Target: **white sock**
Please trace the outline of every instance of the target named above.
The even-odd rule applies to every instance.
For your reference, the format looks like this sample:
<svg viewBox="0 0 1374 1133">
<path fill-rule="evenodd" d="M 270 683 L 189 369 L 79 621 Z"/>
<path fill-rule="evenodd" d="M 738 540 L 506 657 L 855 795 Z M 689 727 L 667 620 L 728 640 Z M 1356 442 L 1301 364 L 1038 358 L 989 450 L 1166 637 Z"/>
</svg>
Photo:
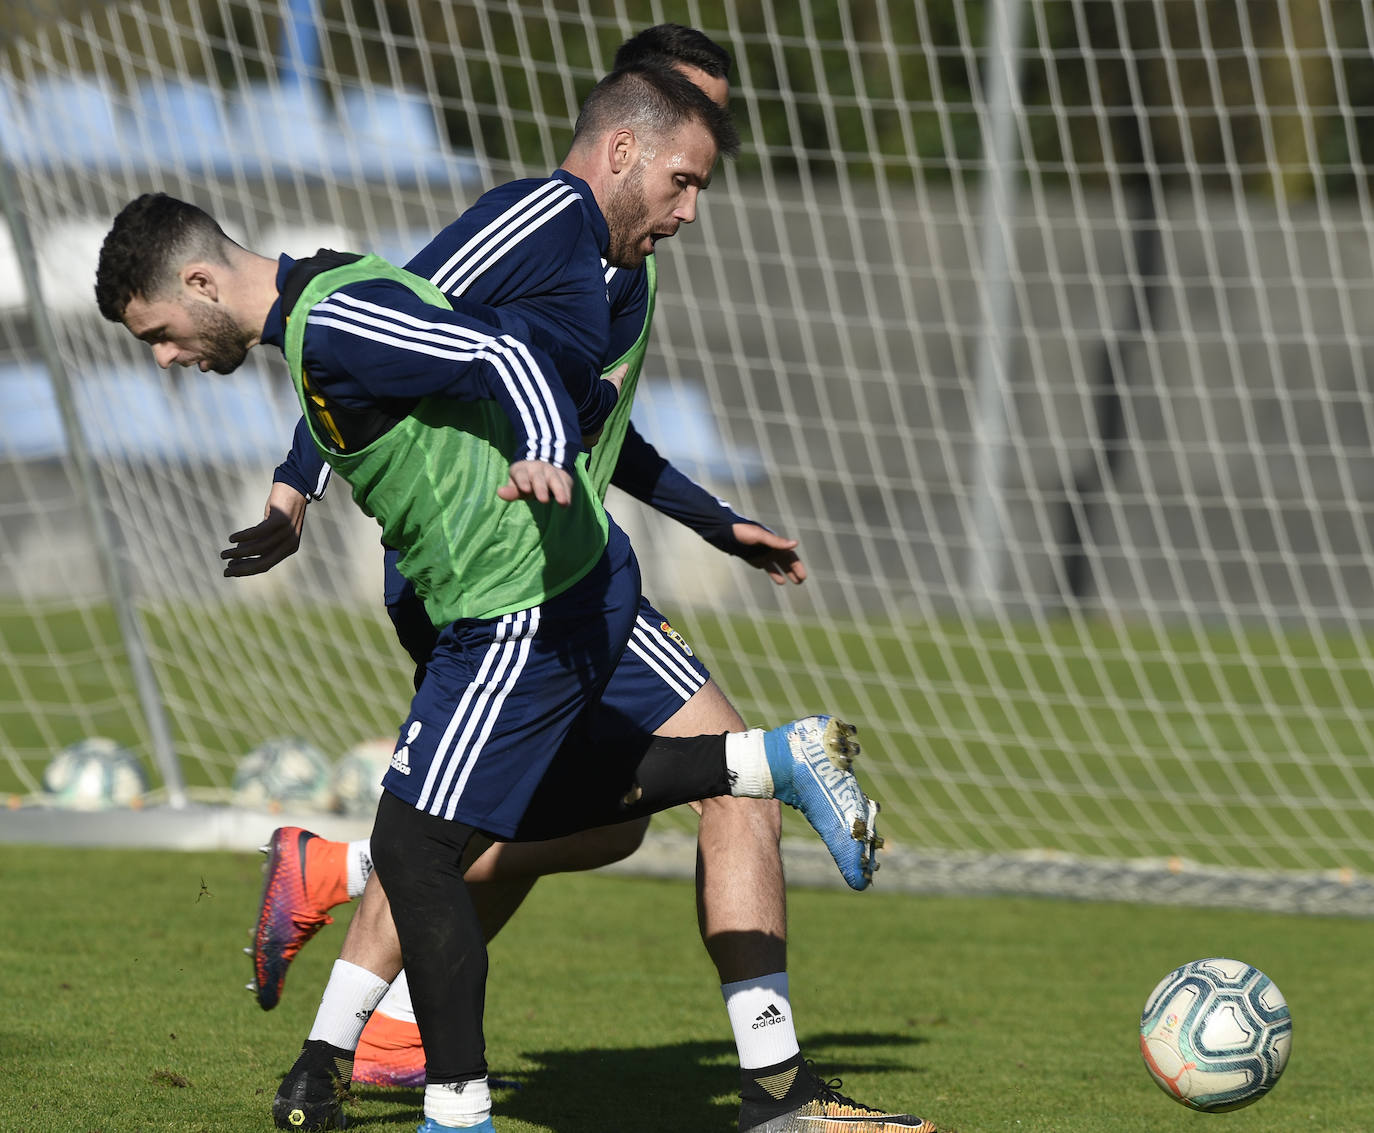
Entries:
<svg viewBox="0 0 1374 1133">
<path fill-rule="evenodd" d="M 346 856 L 347 864 L 347 890 L 349 897 L 355 899 L 361 896 L 367 881 L 373 870 L 373 864 L 370 852 L 370 839 L 349 842 Z"/>
<path fill-rule="evenodd" d="M 724 984 L 722 990 L 739 1054 L 741 1070 L 746 1070 L 775 1065 L 793 1057 L 799 1052 L 788 991 L 788 977 L 784 971 L 753 979 Z"/>
<path fill-rule="evenodd" d="M 416 1021 L 405 971 L 402 970 L 376 1009 L 376 1013 L 384 1015 L 399 1021 L 414 1024 Z"/>
<path fill-rule="evenodd" d="M 482 1124 L 491 1114 L 491 1098 L 487 1077 L 462 1083 L 440 1085 L 426 1084 L 424 1098 L 424 1116 L 442 1125 L 458 1128 L 469 1128 Z"/>
<path fill-rule="evenodd" d="M 726 766 L 732 781 L 731 794 L 738 797 L 763 798 L 774 798 L 774 785 L 764 749 L 764 729 L 754 729 L 741 733 L 727 733 L 725 739 Z"/>
<path fill-rule="evenodd" d="M 348 1052 L 356 1050 L 362 1030 L 371 1014 L 386 993 L 389 984 L 369 970 L 341 959 L 335 961 L 314 1023 L 308 1037 L 312 1040 L 323 1040 Z"/>
</svg>

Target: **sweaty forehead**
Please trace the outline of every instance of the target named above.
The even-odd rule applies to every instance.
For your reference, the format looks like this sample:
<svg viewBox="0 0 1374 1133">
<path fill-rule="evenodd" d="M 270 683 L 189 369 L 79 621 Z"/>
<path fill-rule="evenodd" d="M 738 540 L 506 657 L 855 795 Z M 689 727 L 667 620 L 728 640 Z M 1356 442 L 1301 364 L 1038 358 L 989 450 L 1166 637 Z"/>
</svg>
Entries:
<svg viewBox="0 0 1374 1133">
<path fill-rule="evenodd" d="M 691 122 L 681 128 L 656 149 L 659 160 L 672 168 L 693 173 L 702 178 L 708 178 L 718 156 L 716 141 L 709 130 L 699 123 Z"/>
</svg>

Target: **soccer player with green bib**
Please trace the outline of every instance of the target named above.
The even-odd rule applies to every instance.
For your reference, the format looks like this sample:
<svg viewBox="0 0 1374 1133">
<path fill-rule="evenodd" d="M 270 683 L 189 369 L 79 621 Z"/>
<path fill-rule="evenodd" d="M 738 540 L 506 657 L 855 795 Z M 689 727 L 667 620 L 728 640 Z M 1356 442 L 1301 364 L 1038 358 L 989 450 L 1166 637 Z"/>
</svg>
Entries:
<svg viewBox="0 0 1374 1133">
<path fill-rule="evenodd" d="M 864 815 L 867 802 L 844 771 L 843 744 L 814 721 L 774 731 L 680 741 L 654 740 L 637 752 L 595 744 L 599 695 L 612 682 L 639 604 L 638 577 L 629 543 L 599 507 L 578 452 L 576 412 L 539 351 L 447 305 L 431 284 L 373 258 L 327 252 L 304 261 L 254 255 L 234 243 L 198 208 L 154 194 L 123 209 L 102 248 L 96 291 L 102 313 L 148 343 L 160 364 L 229 372 L 260 342 L 283 349 L 315 443 L 380 527 L 440 633 L 387 774 L 372 841 L 378 872 L 391 894 L 429 1065 L 424 1130 L 492 1129 L 480 1019 L 486 952 L 459 868 L 467 844 L 477 831 L 498 838 L 547 837 L 561 816 L 571 829 L 733 791 L 782 798 L 832 828 L 826 809 L 842 803 L 841 826 Z M 697 110 L 683 128 L 697 140 L 711 117 Z"/>
<path fill-rule="evenodd" d="M 801 1058 L 792 1021 L 785 968 L 785 906 L 775 804 L 720 798 L 703 805 L 700 912 L 703 934 L 717 966 L 743 1069 L 742 1129 L 758 1128 L 782 1115 L 824 1105 L 826 1112 L 880 1115 L 824 1088 Z M 494 190 L 407 265 L 451 294 L 495 304 L 502 313 L 519 312 L 547 343 L 574 344 L 590 317 L 577 311 L 562 267 L 556 285 L 525 263 L 567 243 L 567 188 L 586 182 L 561 172 L 548 182 L 520 182 Z M 629 424 L 630 399 L 647 343 L 654 298 L 654 258 L 638 269 L 613 268 L 604 271 L 611 305 L 611 366 L 631 364 L 621 397 L 591 456 L 591 476 L 601 494 L 609 481 L 691 525 L 718 547 L 761 565 L 778 581 L 806 577 L 792 540 L 781 539 L 735 512 L 664 462 Z M 371 860 L 366 842 L 346 847 L 289 827 L 273 834 L 268 878 L 254 946 L 257 993 L 265 1008 L 275 1005 L 287 966 L 302 944 L 329 919 L 328 908 L 360 892 Z M 575 835 L 562 843 L 497 845 L 469 870 L 467 877 L 489 940 L 542 873 L 592 867 L 624 856 L 640 844 L 643 822 Z M 657 689 L 669 735 L 745 728 L 695 655 L 647 604 L 631 641 L 642 653 L 640 694 Z M 425 1063 L 401 976 L 363 1031 L 353 1080 L 379 1084 L 422 1084 Z M 700 33 L 666 24 L 635 38 L 617 56 L 617 63 L 668 59 L 723 101 L 730 57 Z M 285 556 L 275 544 L 288 514 L 297 534 L 306 496 L 315 494 L 318 468 L 290 459 L 279 471 L 274 496 L 280 516 L 239 534 L 242 573 L 257 573 Z M 388 605 L 403 642 L 422 665 L 433 631 L 425 617 L 415 617 L 413 597 L 403 580 L 388 592 Z M 472 251 L 500 243 L 504 255 L 482 259 Z M 776 1097 L 760 1083 L 784 1081 L 789 1087 Z M 318 1022 L 310 1038 L 320 1042 L 329 1031 Z M 337 1016 L 351 1020 L 354 1011 L 340 1007 Z M 856 873 L 850 882 L 860 888 L 867 879 Z"/>
</svg>

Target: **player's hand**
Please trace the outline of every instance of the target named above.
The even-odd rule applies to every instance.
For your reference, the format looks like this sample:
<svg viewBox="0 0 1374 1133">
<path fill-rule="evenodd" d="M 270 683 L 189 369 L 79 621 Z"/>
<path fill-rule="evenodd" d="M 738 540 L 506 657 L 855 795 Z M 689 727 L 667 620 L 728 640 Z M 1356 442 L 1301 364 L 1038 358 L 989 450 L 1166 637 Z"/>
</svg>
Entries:
<svg viewBox="0 0 1374 1133">
<path fill-rule="evenodd" d="M 510 480 L 497 490 L 498 497 L 508 502 L 523 498 L 532 498 L 541 503 L 555 502 L 565 507 L 571 503 L 573 484 L 570 474 L 557 466 L 547 462 L 526 460 L 510 464 Z"/>
<path fill-rule="evenodd" d="M 618 399 L 623 387 L 623 383 L 628 373 L 630 363 L 625 363 L 609 374 L 603 375 L 602 379 L 614 386 Z M 582 442 L 584 449 L 589 450 L 594 447 L 600 438 L 602 430 L 598 430 L 594 433 L 582 436 Z"/>
<path fill-rule="evenodd" d="M 274 483 L 264 510 L 264 519 L 255 526 L 232 533 L 228 539 L 233 546 L 221 551 L 221 558 L 229 561 L 224 571 L 225 577 L 242 577 L 265 573 L 278 563 L 296 552 L 300 544 L 308 498 L 286 484 Z"/>
<path fill-rule="evenodd" d="M 732 535 L 740 544 L 760 548 L 757 552 L 743 556 L 749 564 L 767 572 L 772 581 L 778 585 L 785 585 L 789 580 L 795 584 L 801 584 L 807 578 L 807 569 L 794 549 L 799 545 L 798 540 L 777 535 L 761 525 L 749 523 L 737 523 L 732 526 Z"/>
</svg>

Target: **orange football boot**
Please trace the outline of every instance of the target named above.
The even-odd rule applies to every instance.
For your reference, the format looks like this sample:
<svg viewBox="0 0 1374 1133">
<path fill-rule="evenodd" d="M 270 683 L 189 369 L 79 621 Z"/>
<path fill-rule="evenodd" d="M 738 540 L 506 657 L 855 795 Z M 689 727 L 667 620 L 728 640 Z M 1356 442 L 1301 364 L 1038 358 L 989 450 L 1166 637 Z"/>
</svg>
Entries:
<svg viewBox="0 0 1374 1133">
<path fill-rule="evenodd" d="M 250 986 L 263 1010 L 275 1008 L 281 995 L 287 969 L 301 948 L 325 925 L 334 923 L 326 910 L 350 900 L 347 889 L 347 842 L 332 842 L 296 826 L 275 829 L 263 851 L 269 855 L 252 950 L 255 983 Z"/>
<path fill-rule="evenodd" d="M 426 1080 L 426 1061 L 418 1026 L 413 1020 L 400 1020 L 376 1010 L 363 1030 L 354 1058 L 353 1082 L 379 1086 L 422 1087 Z"/>
</svg>

